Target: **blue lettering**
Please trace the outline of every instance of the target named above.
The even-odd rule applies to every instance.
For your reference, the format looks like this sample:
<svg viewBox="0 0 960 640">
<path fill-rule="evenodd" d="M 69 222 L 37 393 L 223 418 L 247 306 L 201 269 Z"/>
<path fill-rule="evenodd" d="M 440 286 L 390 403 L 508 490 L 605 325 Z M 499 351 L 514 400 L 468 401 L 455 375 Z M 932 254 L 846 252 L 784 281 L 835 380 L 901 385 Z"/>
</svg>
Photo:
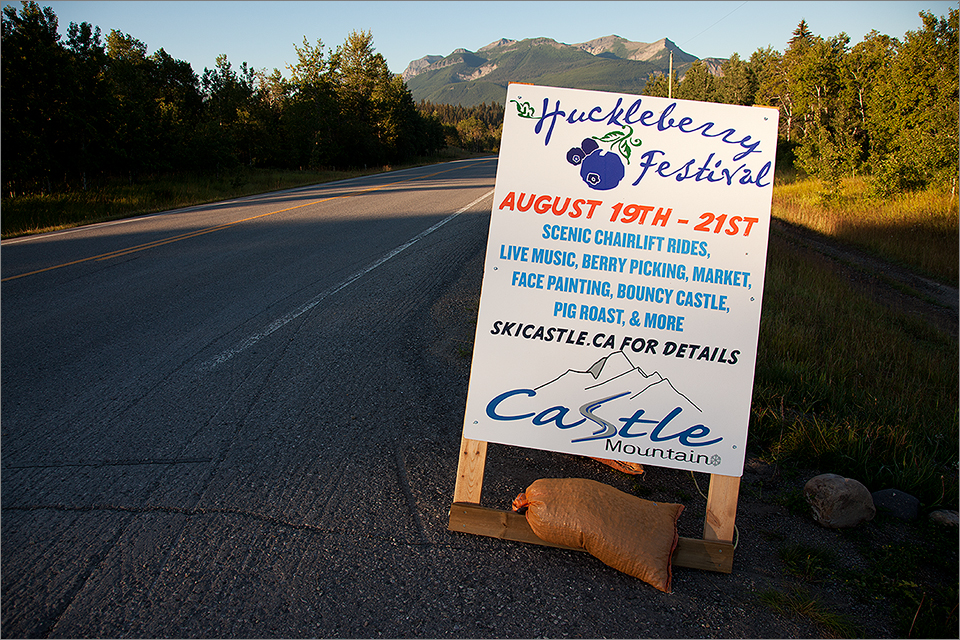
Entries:
<svg viewBox="0 0 960 640">
<path fill-rule="evenodd" d="M 588 111 L 572 110 L 569 115 L 561 108 L 561 102 L 558 98 L 550 111 L 550 98 L 543 99 L 542 113 L 534 128 L 536 134 L 544 133 L 544 145 L 549 144 L 559 117 L 571 125 L 587 122 L 598 123 L 621 127 L 638 123 L 646 127 L 655 127 L 662 132 L 673 128 L 685 134 L 697 134 L 706 138 L 716 138 L 724 143 L 737 146 L 742 149 L 732 156 L 732 162 L 739 162 L 754 153 L 760 153 L 761 140 L 755 139 L 750 135 L 741 135 L 734 127 L 723 128 L 710 120 L 697 125 L 692 117 L 683 116 L 678 119 L 671 117 L 679 104 L 673 101 L 657 116 L 655 112 L 648 109 L 641 112 L 642 99 L 636 99 L 626 109 L 622 108 L 623 98 L 618 97 L 615 105 L 607 111 L 599 104 Z M 768 163 L 755 174 L 742 165 L 733 171 L 722 169 L 719 179 L 709 167 L 710 158 L 695 175 L 697 181 L 719 182 L 724 181 L 731 186 L 736 182 L 740 184 L 755 184 L 759 187 L 769 186 L 771 182 L 762 180 L 772 172 L 772 164 Z M 689 167 L 696 161 L 692 160 L 679 170 L 669 171 L 670 164 L 664 163 L 657 170 L 662 177 L 674 177 L 678 182 L 692 177 Z M 664 152 L 647 152 L 643 172 L 633 185 L 640 183 L 648 169 L 654 165 L 655 154 Z M 746 173 L 737 181 L 735 176 L 742 171 Z M 721 166 L 718 160 L 715 169 Z"/>
<path fill-rule="evenodd" d="M 617 102 L 612 110 L 608 120 L 608 124 L 612 126 L 614 125 L 620 127 L 624 126 L 617 119 L 623 114 L 623 110 L 619 108 L 622 103 L 622 98 L 618 98 Z"/>
<path fill-rule="evenodd" d="M 633 102 L 624 115 L 624 122 L 630 125 L 636 124 L 638 122 L 632 118 L 635 113 L 640 110 L 642 99 L 638 99 Z"/>
<path fill-rule="evenodd" d="M 657 123 L 658 130 L 662 132 L 674 126 L 674 121 L 671 117 L 667 123 L 667 116 L 671 114 L 678 104 L 672 103 L 664 109 Z"/>
<path fill-rule="evenodd" d="M 722 440 L 722 438 L 718 438 L 707 442 L 691 443 L 688 439 L 702 437 L 708 435 L 710 430 L 703 425 L 694 425 L 679 434 L 678 438 L 679 442 L 686 446 L 705 446 L 716 443 Z"/>
<path fill-rule="evenodd" d="M 552 406 L 537 412 L 532 411 L 520 414 L 513 414 L 502 411 L 501 405 L 514 396 L 524 396 L 531 398 L 537 395 L 536 391 L 531 389 L 515 389 L 499 394 L 489 402 L 486 408 L 486 415 L 491 419 L 498 421 L 512 421 L 530 419 L 532 424 L 537 427 L 551 425 L 564 430 L 582 425 L 589 420 L 600 427 L 590 435 L 570 440 L 577 443 L 611 438 L 618 435 L 622 438 L 636 438 L 648 435 L 646 431 L 639 430 L 644 425 L 656 425 L 648 436 L 652 442 L 662 442 L 676 439 L 683 445 L 689 447 L 700 447 L 712 445 L 722 441 L 722 437 L 704 440 L 710 433 L 710 428 L 702 424 L 696 424 L 672 433 L 665 433 L 668 425 L 684 412 L 681 407 L 676 407 L 660 420 L 645 418 L 645 409 L 638 409 L 629 417 L 622 417 L 617 420 L 623 424 L 619 429 L 612 423 L 594 413 L 600 406 L 632 393 L 627 391 L 585 403 L 578 410 L 583 417 L 568 423 L 564 420 L 571 415 L 576 415 L 571 408 L 561 405 Z M 631 430 L 638 426 L 636 431 Z"/>
<path fill-rule="evenodd" d="M 485 412 L 490 419 L 503 421 L 506 420 L 518 420 L 528 418 L 535 414 L 531 413 L 515 416 L 502 416 L 497 413 L 497 409 L 500 403 L 506 399 L 515 395 L 523 394 L 532 397 L 536 395 L 535 390 L 525 389 L 519 389 L 502 393 L 489 402 Z"/>
<path fill-rule="evenodd" d="M 537 123 L 534 130 L 537 134 L 541 133 L 544 122 L 547 118 L 551 118 L 549 127 L 544 140 L 545 146 L 549 144 L 550 139 L 555 126 L 557 117 L 562 117 L 567 114 L 560 110 L 560 101 L 556 100 L 556 106 L 554 112 L 548 113 L 547 111 L 549 100 L 548 98 L 544 98 L 543 105 L 543 114 Z"/>
<path fill-rule="evenodd" d="M 630 428 L 637 423 L 643 423 L 654 424 L 658 422 L 654 420 L 641 419 L 641 416 L 646 412 L 642 409 L 635 412 L 630 418 L 621 418 L 620 420 L 625 423 L 619 432 L 620 437 L 639 437 L 647 434 L 646 432 L 634 433 L 630 433 Z"/>
<path fill-rule="evenodd" d="M 640 155 L 641 161 L 641 172 L 639 176 L 633 184 L 635 186 L 640 183 L 649 168 L 653 167 L 656 163 L 656 154 L 665 155 L 665 152 L 658 150 L 650 150 Z"/>
<path fill-rule="evenodd" d="M 583 423 L 587 420 L 584 417 L 574 423 L 568 424 L 563 423 L 563 418 L 571 411 L 568 407 L 556 406 L 543 411 L 533 418 L 532 423 L 537 426 L 541 426 L 553 422 L 559 429 L 566 429 L 574 427 Z M 552 411 L 554 415 L 550 415 Z"/>
</svg>

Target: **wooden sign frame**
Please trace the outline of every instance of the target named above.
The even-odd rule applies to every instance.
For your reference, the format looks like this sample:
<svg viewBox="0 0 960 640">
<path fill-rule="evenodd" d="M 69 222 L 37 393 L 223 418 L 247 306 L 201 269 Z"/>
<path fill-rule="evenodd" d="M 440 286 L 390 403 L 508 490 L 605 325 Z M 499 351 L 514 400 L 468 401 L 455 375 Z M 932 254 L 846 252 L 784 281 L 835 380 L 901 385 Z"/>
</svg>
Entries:
<svg viewBox="0 0 960 640">
<path fill-rule="evenodd" d="M 570 548 L 549 543 L 536 536 L 523 516 L 515 512 L 482 507 L 480 502 L 487 451 L 487 442 L 462 437 L 453 500 L 450 511 L 448 529 L 452 531 L 561 548 Z M 734 529 L 740 482 L 740 477 L 711 474 L 702 539 L 680 537 L 672 561 L 674 566 L 695 568 L 731 574 L 734 554 Z"/>
</svg>

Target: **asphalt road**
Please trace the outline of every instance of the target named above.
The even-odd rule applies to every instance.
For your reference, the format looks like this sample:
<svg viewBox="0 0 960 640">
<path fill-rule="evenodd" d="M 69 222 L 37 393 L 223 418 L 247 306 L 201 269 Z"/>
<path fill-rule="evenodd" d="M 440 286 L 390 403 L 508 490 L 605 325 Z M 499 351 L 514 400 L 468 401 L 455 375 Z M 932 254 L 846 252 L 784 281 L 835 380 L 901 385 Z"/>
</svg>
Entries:
<svg viewBox="0 0 960 640">
<path fill-rule="evenodd" d="M 752 592 L 758 573 L 725 575 L 675 568 L 674 594 L 664 594 L 583 554 L 446 531 L 455 476 L 496 161 L 487 159 L 446 164 L 232 201 L 2 243 L 2 637 L 775 637 L 816 634 L 816 629 L 758 610 Z M 483 503 L 502 509 L 534 479 L 555 475 L 590 477 L 630 490 L 636 480 L 586 459 L 490 445 Z M 693 508 L 680 534 L 698 536 L 702 522 Z"/>
</svg>

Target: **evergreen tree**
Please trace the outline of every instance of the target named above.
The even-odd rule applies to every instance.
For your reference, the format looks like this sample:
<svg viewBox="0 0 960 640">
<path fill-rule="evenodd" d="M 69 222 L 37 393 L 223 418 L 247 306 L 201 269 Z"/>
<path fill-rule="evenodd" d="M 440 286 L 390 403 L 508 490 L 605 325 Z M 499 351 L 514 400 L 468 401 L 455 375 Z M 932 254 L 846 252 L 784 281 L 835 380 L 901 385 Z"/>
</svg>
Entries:
<svg viewBox="0 0 960 640">
<path fill-rule="evenodd" d="M 202 135 L 205 164 L 219 170 L 232 167 L 238 163 L 252 164 L 256 154 L 254 146 L 254 132 L 251 127 L 256 83 L 255 72 L 243 61 L 239 73 L 233 69 L 225 54 L 217 56 L 215 69 L 205 68 L 201 81 L 203 96 L 203 118 Z"/>
<path fill-rule="evenodd" d="M 643 95 L 666 98 L 669 94 L 669 80 L 666 74 L 660 73 L 655 73 L 648 77 L 648 78 L 643 90 Z M 679 84 L 676 71 L 674 71 L 672 84 L 675 92 Z"/>
<path fill-rule="evenodd" d="M 156 137 L 159 157 L 157 168 L 166 171 L 184 168 L 196 168 L 196 150 L 194 146 L 194 139 L 201 120 L 203 102 L 198 78 L 189 63 L 174 59 L 161 48 L 147 58 L 150 84 L 157 113 L 158 133 Z"/>
<path fill-rule="evenodd" d="M 245 63 L 236 71 L 224 55 L 199 78 L 187 63 L 172 58 L 162 48 L 148 56 L 145 42 L 114 29 L 102 41 L 100 30 L 87 23 L 72 24 L 62 42 L 54 11 L 26 1 L 20 8 L 2 8 L 2 165 L 5 194 L 81 187 L 107 173 L 132 178 L 139 173 L 211 167 L 226 169 L 239 163 L 280 168 L 375 166 L 434 152 L 447 144 L 477 151 L 492 151 L 499 147 L 504 108 L 496 103 L 471 106 L 415 103 L 402 79 L 390 73 L 369 32 L 352 32 L 333 53 L 304 39 L 288 81 L 278 72 L 255 71 Z M 952 8 L 946 18 L 921 11 L 922 29 L 906 33 L 903 43 L 874 31 L 852 49 L 845 33 L 827 39 L 814 34 L 805 20 L 800 21 L 782 54 L 770 47 L 755 51 L 746 63 L 735 54 L 723 63 L 720 76 L 714 77 L 703 62 L 696 62 L 672 88 L 675 98 L 777 107 L 781 111 L 777 167 L 795 166 L 836 185 L 842 175 L 870 172 L 881 192 L 939 184 L 957 185 L 958 129 L 958 11 Z M 643 94 L 668 97 L 668 81 L 663 74 L 652 75 Z"/>
<path fill-rule="evenodd" d="M 706 63 L 701 60 L 697 60 L 686 71 L 679 87 L 675 87 L 674 98 L 711 102 L 716 102 L 716 80 L 709 70 Z"/>
<path fill-rule="evenodd" d="M 735 53 L 721 65 L 721 75 L 716 82 L 716 100 L 723 103 L 748 106 L 754 104 L 757 88 L 757 80 L 755 74 L 748 64 L 740 59 L 739 54 Z"/>
<path fill-rule="evenodd" d="M 330 62 L 327 58 L 325 46 L 319 38 L 313 46 L 303 37 L 303 47 L 295 46 L 297 64 L 287 66 L 292 75 L 289 85 L 290 97 L 284 108 L 283 129 L 288 139 L 295 166 L 303 167 L 308 166 L 344 165 L 343 151 L 349 144 L 339 124 L 340 113 Z"/>
<path fill-rule="evenodd" d="M 389 82 L 390 74 L 385 60 L 381 54 L 375 52 L 371 32 L 353 32 L 348 35 L 343 45 L 339 46 L 331 57 L 331 70 L 339 107 L 339 126 L 345 135 L 346 143 L 339 151 L 340 162 L 352 166 L 381 165 L 385 160 L 376 125 L 373 99 L 374 91 L 382 92 L 382 85 Z"/>
<path fill-rule="evenodd" d="M 98 183 L 100 175 L 111 167 L 116 154 L 116 137 L 112 128 L 110 116 L 115 110 L 113 97 L 105 75 L 107 60 L 105 48 L 101 41 L 101 31 L 88 23 L 70 23 L 68 30 L 67 52 L 70 58 L 70 72 L 74 93 L 72 102 L 70 127 L 71 133 L 69 159 L 84 191 L 89 185 Z"/>
</svg>

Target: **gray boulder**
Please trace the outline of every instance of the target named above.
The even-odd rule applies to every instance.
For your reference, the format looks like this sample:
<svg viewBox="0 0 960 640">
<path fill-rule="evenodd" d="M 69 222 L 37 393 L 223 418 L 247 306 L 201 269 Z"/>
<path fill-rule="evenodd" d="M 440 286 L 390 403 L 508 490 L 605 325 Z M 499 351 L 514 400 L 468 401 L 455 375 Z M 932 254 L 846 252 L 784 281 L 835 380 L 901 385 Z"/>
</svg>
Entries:
<svg viewBox="0 0 960 640">
<path fill-rule="evenodd" d="M 960 526 L 960 513 L 955 510 L 938 510 L 930 513 L 930 519 L 938 524 L 956 527 Z"/>
<path fill-rule="evenodd" d="M 804 487 L 804 495 L 811 509 L 815 521 L 826 528 L 851 528 L 873 519 L 877 512 L 870 491 L 860 482 L 834 474 L 823 474 L 810 479 Z"/>
<path fill-rule="evenodd" d="M 916 497 L 901 491 L 894 489 L 886 489 L 872 493 L 872 497 L 875 507 L 880 510 L 885 510 L 895 517 L 902 520 L 911 521 L 915 520 L 919 514 L 920 502 Z"/>
</svg>

